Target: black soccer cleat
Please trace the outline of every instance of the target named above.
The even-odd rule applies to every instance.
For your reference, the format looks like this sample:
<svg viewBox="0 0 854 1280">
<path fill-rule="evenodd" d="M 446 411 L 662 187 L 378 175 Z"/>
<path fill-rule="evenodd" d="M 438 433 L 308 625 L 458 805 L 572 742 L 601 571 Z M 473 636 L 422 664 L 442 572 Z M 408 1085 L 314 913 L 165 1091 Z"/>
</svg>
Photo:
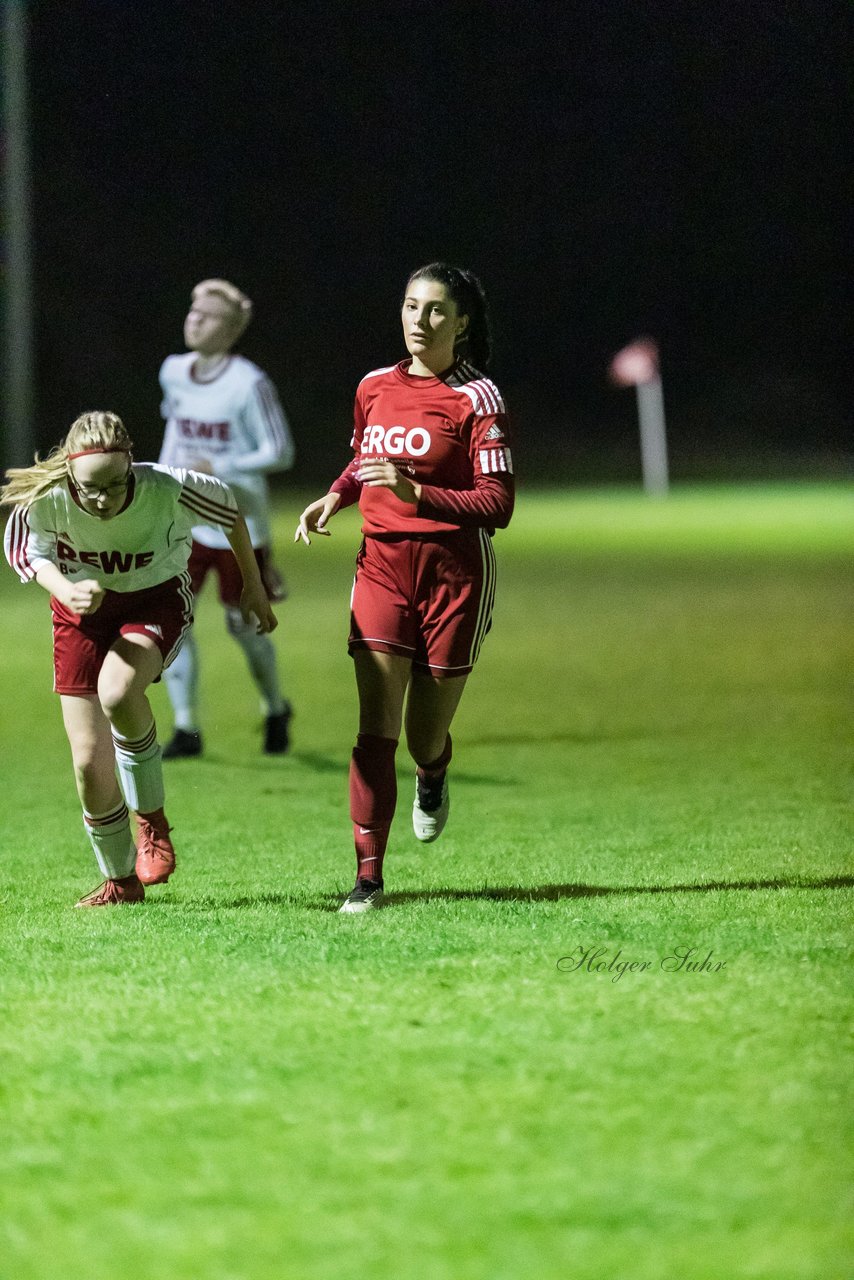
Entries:
<svg viewBox="0 0 854 1280">
<path fill-rule="evenodd" d="M 203 749 L 200 731 L 188 731 L 176 728 L 173 738 L 162 750 L 162 759 L 186 758 L 200 756 Z"/>
<path fill-rule="evenodd" d="M 338 913 L 362 913 L 377 909 L 383 904 L 383 882 L 362 877 L 357 880 L 356 885 L 340 908 Z"/>
<path fill-rule="evenodd" d="M 286 754 L 290 746 L 290 736 L 289 729 L 293 711 L 290 703 L 286 703 L 284 709 L 281 713 L 267 716 L 265 723 L 264 742 L 263 750 L 267 754 Z"/>
</svg>

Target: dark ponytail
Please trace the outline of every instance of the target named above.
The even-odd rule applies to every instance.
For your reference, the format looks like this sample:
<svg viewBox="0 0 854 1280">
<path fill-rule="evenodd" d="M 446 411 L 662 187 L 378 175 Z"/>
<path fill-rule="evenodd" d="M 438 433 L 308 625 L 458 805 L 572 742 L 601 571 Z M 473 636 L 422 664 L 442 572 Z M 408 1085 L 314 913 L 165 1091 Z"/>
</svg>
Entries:
<svg viewBox="0 0 854 1280">
<path fill-rule="evenodd" d="M 455 302 L 459 314 L 468 316 L 468 325 L 456 343 L 455 352 L 458 358 L 464 359 L 483 372 L 487 370 L 491 356 L 491 337 L 488 310 L 485 295 L 479 279 L 470 271 L 452 266 L 442 262 L 433 262 L 413 272 L 408 281 L 407 286 L 417 279 L 428 279 L 444 285 L 450 298 Z"/>
</svg>

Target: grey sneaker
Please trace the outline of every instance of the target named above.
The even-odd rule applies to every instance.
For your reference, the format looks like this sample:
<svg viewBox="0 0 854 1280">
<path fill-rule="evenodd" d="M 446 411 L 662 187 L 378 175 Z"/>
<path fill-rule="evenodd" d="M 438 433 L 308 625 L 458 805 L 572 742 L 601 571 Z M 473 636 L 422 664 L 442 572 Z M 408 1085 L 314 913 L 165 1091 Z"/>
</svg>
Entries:
<svg viewBox="0 0 854 1280">
<path fill-rule="evenodd" d="M 361 913 L 377 909 L 383 904 L 383 882 L 374 881 L 363 877 L 358 879 L 356 885 L 340 908 L 338 913 Z"/>
<path fill-rule="evenodd" d="M 416 780 L 416 790 L 412 818 L 414 834 L 419 841 L 431 842 L 437 839 L 445 827 L 449 812 L 449 793 L 447 775 L 443 774 L 440 778 L 424 779 L 417 775 Z"/>
</svg>

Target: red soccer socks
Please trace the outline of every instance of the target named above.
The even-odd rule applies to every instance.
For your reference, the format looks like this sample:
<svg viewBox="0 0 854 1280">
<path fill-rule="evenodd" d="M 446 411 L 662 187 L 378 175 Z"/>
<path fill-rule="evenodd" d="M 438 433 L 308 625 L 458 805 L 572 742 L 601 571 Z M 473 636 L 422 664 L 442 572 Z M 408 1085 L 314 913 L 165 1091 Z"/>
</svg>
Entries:
<svg viewBox="0 0 854 1280">
<path fill-rule="evenodd" d="M 383 859 L 397 800 L 397 787 L 394 763 L 397 746 L 397 740 L 370 734 L 359 733 L 352 753 L 349 778 L 350 796 L 350 811 L 353 824 L 357 864 L 357 879 L 362 877 L 382 884 Z"/>
</svg>

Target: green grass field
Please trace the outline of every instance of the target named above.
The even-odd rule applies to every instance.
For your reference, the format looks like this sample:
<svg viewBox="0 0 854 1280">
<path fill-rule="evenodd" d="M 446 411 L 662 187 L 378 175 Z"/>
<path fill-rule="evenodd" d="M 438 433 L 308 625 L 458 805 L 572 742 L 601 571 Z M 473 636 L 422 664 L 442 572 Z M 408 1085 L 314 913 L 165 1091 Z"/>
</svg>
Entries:
<svg viewBox="0 0 854 1280">
<path fill-rule="evenodd" d="M 385 867 L 389 908 L 369 917 L 341 917 L 334 910 L 353 880 L 345 776 L 355 725 L 355 695 L 344 643 L 358 520 L 348 511 L 308 550 L 289 544 L 300 498 L 282 505 L 277 539 L 292 591 L 277 634 L 288 688 L 298 708 L 293 755 L 281 761 L 260 756 L 258 712 L 245 670 L 211 597 L 201 605 L 207 756 L 166 766 L 180 872 L 138 908 L 77 912 L 70 905 L 99 879 L 84 837 L 51 677 L 47 598 L 2 573 L 3 886 L 0 913 L 0 1277 L 10 1280 L 832 1280 L 852 1275 L 850 1078 L 851 856 L 848 672 L 854 504 L 842 485 L 678 489 L 666 503 L 621 490 L 522 494 L 512 528 L 496 537 L 500 579 L 495 625 L 456 721 L 451 823 L 439 844 L 419 847 L 408 825 L 412 770 L 400 752 L 401 802 Z M 161 686 L 152 695 L 163 739 L 171 726 Z"/>
</svg>

